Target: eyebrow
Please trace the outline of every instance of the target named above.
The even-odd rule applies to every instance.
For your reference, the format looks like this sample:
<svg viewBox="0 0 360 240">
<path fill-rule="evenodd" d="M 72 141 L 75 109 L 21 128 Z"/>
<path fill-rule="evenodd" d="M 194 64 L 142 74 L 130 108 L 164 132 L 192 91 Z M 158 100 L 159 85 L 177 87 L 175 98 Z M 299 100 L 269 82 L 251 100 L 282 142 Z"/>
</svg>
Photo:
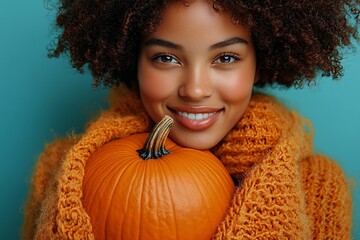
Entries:
<svg viewBox="0 0 360 240">
<path fill-rule="evenodd" d="M 144 46 L 155 46 L 153 45 L 165 47 L 167 48 L 178 49 L 180 50 L 184 48 L 181 45 L 165 40 L 153 38 L 145 42 Z M 238 44 L 248 44 L 248 41 L 242 38 L 237 37 L 233 37 L 233 38 L 228 39 L 214 44 L 210 46 L 210 49 L 214 49 L 223 48 L 231 45 Z"/>
<path fill-rule="evenodd" d="M 231 45 L 238 44 L 248 44 L 248 41 L 242 38 L 237 37 L 233 37 L 233 38 L 228 39 L 224 41 L 219 42 L 211 46 L 210 49 L 214 49 L 223 48 Z"/>
<path fill-rule="evenodd" d="M 183 47 L 181 45 L 168 41 L 160 39 L 149 39 L 149 40 L 145 42 L 144 46 L 153 46 L 155 45 L 164 47 L 168 48 L 177 49 L 183 49 Z"/>
</svg>

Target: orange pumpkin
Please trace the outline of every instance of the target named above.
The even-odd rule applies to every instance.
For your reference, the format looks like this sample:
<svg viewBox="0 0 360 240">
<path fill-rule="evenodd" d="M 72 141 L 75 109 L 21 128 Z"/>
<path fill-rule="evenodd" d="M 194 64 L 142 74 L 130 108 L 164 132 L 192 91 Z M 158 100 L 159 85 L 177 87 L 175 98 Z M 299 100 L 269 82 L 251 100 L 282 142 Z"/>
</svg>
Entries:
<svg viewBox="0 0 360 240">
<path fill-rule="evenodd" d="M 86 165 L 83 186 L 83 203 L 92 223 L 95 239 L 149 239 L 153 240 L 162 239 L 197 239 L 209 239 L 212 235 L 223 218 L 233 194 L 234 186 L 231 177 L 218 159 L 208 151 L 202 151 L 180 147 L 167 138 L 172 122 L 171 117 L 166 117 L 159 123 L 151 134 L 139 134 L 109 142 L 96 151 Z M 141 147 L 146 142 L 143 150 L 137 151 Z"/>
</svg>

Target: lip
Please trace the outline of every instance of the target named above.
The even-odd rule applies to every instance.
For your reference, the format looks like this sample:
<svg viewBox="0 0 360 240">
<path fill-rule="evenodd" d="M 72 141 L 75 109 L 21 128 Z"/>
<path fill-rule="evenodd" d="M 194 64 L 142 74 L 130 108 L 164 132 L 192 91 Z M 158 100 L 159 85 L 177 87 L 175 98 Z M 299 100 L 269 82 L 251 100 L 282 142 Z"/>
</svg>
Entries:
<svg viewBox="0 0 360 240">
<path fill-rule="evenodd" d="M 189 129 L 194 131 L 198 131 L 206 129 L 212 126 L 217 120 L 220 115 L 223 111 L 223 108 L 200 107 L 196 106 L 197 107 L 191 106 L 180 106 L 176 107 L 167 107 L 172 112 L 176 122 L 180 123 L 180 124 Z"/>
</svg>

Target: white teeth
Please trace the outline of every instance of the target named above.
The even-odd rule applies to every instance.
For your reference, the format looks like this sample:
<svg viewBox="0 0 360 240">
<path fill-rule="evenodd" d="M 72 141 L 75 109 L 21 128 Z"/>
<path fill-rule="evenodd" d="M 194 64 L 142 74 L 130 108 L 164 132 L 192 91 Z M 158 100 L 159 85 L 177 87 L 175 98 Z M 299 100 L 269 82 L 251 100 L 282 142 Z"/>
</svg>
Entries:
<svg viewBox="0 0 360 240">
<path fill-rule="evenodd" d="M 187 117 L 188 118 L 194 120 L 196 120 L 196 114 L 190 113 L 189 113 Z"/>
<path fill-rule="evenodd" d="M 180 112 L 176 112 L 183 117 L 193 120 L 201 120 L 209 117 L 215 114 L 214 112 L 212 113 L 192 113 Z"/>
</svg>

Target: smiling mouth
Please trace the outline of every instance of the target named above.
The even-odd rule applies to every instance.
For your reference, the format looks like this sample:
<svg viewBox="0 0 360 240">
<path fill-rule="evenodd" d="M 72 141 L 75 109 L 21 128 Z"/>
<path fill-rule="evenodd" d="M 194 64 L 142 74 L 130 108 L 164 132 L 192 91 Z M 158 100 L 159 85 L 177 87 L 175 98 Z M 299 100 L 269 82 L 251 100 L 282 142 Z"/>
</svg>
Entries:
<svg viewBox="0 0 360 240">
<path fill-rule="evenodd" d="M 181 112 L 179 111 L 176 113 L 185 118 L 187 118 L 191 120 L 202 120 L 210 117 L 214 115 L 215 113 L 216 115 L 216 112 L 206 113 L 193 113 Z"/>
<path fill-rule="evenodd" d="M 213 108 L 197 107 L 199 108 L 189 107 L 187 110 L 184 106 L 183 109 L 177 108 L 168 108 L 173 114 L 173 116 L 176 122 L 177 122 L 188 129 L 195 131 L 203 130 L 208 128 L 215 124 L 220 115 L 224 110 L 223 108 Z"/>
</svg>

